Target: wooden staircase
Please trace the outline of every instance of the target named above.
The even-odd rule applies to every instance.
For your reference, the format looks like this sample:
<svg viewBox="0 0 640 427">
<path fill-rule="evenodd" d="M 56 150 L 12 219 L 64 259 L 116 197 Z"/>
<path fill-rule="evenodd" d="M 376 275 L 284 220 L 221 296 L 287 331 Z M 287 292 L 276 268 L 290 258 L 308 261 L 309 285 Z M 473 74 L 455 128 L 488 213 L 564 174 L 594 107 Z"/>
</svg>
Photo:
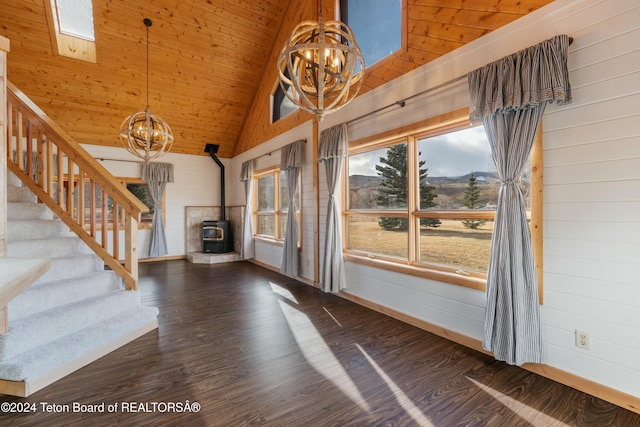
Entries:
<svg viewBox="0 0 640 427">
<path fill-rule="evenodd" d="M 157 327 L 157 308 L 140 306 L 137 265 L 137 226 L 140 215 L 147 208 L 81 147 L 9 81 L 7 85 L 6 158 L 8 173 L 5 190 L 7 197 L 7 257 L 45 259 L 38 272 L 43 275 L 24 291 L 15 285 L 0 293 L 0 313 L 6 314 L 7 326 L 0 337 L 0 393 L 26 397 L 36 391 Z"/>
</svg>

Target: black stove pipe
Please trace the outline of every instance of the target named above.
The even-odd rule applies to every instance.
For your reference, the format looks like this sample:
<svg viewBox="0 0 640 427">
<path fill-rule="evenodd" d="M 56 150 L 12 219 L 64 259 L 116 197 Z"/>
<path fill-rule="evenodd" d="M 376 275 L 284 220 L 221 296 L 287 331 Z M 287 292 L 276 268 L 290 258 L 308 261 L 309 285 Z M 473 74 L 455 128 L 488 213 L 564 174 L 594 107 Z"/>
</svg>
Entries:
<svg viewBox="0 0 640 427">
<path fill-rule="evenodd" d="M 204 152 L 208 153 L 211 157 L 216 163 L 219 167 L 221 172 L 220 180 L 221 184 L 221 201 L 220 199 L 221 207 L 221 220 L 225 221 L 226 214 L 225 203 L 225 168 L 223 164 L 220 160 L 216 155 L 220 145 L 214 144 L 210 144 L 206 144 Z"/>
</svg>

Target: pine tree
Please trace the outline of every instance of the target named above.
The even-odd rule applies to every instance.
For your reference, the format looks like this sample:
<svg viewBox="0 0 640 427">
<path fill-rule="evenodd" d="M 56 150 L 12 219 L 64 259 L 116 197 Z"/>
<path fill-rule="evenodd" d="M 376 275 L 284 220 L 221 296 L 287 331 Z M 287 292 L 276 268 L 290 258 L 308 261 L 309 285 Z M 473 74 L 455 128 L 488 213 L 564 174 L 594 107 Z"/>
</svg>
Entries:
<svg viewBox="0 0 640 427">
<path fill-rule="evenodd" d="M 486 205 L 480 199 L 480 188 L 478 187 L 477 180 L 472 172 L 470 177 L 464 194 L 463 203 L 464 206 L 470 209 L 478 209 Z M 461 221 L 466 228 L 473 229 L 477 229 L 486 223 L 486 220 L 470 220 Z"/>
<path fill-rule="evenodd" d="M 435 186 L 428 185 L 427 180 L 427 168 L 422 168 L 426 161 L 419 161 L 419 175 L 420 201 L 418 208 L 423 209 L 432 208 L 437 206 L 437 204 L 434 200 L 438 197 Z M 420 221 L 420 225 L 435 228 L 441 226 L 441 221 L 436 218 L 422 218 Z"/>
<path fill-rule="evenodd" d="M 130 192 L 142 202 L 146 205 L 149 210 L 148 212 L 152 214 L 154 210 L 154 204 L 153 199 L 150 194 L 148 188 L 146 184 L 136 184 L 128 183 L 127 188 Z"/>
<path fill-rule="evenodd" d="M 401 144 L 390 147 L 387 151 L 386 157 L 380 157 L 380 164 L 375 166 L 377 173 L 383 178 L 376 199 L 378 206 L 385 209 L 406 208 L 408 184 L 407 175 L 407 151 L 405 145 Z M 425 161 L 419 161 L 420 207 L 427 208 L 437 206 L 433 200 L 438 196 L 435 192 L 435 187 L 426 184 L 427 169 L 423 168 Z M 379 220 L 379 226 L 385 230 L 406 231 L 408 227 L 407 218 L 385 217 Z M 440 225 L 440 219 L 426 219 L 426 226 L 436 227 Z"/>
</svg>

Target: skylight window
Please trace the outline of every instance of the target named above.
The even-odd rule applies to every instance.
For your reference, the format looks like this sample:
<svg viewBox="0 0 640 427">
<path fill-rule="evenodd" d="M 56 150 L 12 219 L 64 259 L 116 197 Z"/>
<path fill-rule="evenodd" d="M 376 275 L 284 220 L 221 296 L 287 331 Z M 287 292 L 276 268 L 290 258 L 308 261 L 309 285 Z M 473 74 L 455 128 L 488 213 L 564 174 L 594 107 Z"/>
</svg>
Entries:
<svg viewBox="0 0 640 427">
<path fill-rule="evenodd" d="M 95 41 L 94 34 L 93 19 L 92 0 L 55 0 L 56 4 L 58 23 L 60 33 L 85 39 L 91 41 Z"/>
<path fill-rule="evenodd" d="M 92 0 L 47 0 L 45 2 L 51 37 L 58 55 L 95 63 L 97 62 L 96 53 L 94 27 Z"/>
</svg>

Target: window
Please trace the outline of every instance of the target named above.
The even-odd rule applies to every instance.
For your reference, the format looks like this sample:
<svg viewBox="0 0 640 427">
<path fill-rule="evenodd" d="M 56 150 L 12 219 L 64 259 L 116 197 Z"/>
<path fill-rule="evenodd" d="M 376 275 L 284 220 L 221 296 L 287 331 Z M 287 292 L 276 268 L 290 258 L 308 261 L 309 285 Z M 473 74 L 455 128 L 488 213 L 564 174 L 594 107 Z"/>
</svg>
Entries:
<svg viewBox="0 0 640 427">
<path fill-rule="evenodd" d="M 90 62 L 96 63 L 96 55 L 92 0 L 47 0 L 45 3 L 50 25 L 50 31 L 52 39 L 59 55 L 65 56 Z"/>
<path fill-rule="evenodd" d="M 91 0 L 55 0 L 58 27 L 61 34 L 65 34 L 71 36 L 81 38 L 90 41 L 95 41 L 93 25 L 93 13 Z"/>
<path fill-rule="evenodd" d="M 255 201 L 253 205 L 257 207 L 254 216 L 255 232 L 257 236 L 269 238 L 277 240 L 283 240 L 288 216 L 289 202 L 286 174 L 278 168 L 273 168 L 254 174 Z M 296 211 L 296 217 L 299 222 L 300 219 L 300 211 Z M 300 192 L 298 188 L 296 197 L 300 198 Z M 298 207 L 300 205 L 298 198 Z"/>
<path fill-rule="evenodd" d="M 462 119 L 444 128 L 418 131 L 396 139 L 366 142 L 353 142 L 348 159 L 348 197 L 345 223 L 346 235 L 345 247 L 346 259 L 389 267 L 399 271 L 480 289 L 484 289 L 489 258 L 498 193 L 500 183 L 492 161 L 489 143 L 482 126 L 470 127 Z M 527 200 L 527 209 L 530 213 L 534 203 L 530 197 L 531 175 L 528 171 L 520 179 L 519 184 Z"/>
<path fill-rule="evenodd" d="M 298 106 L 293 103 L 285 93 L 280 83 L 278 83 L 274 93 L 272 97 L 272 124 L 284 117 L 297 110 Z M 286 84 L 287 92 L 290 93 L 291 89 Z M 288 73 L 285 69 L 285 74 L 288 78 Z"/>
<path fill-rule="evenodd" d="M 101 228 L 103 211 L 106 209 L 107 214 L 106 221 L 109 228 L 113 228 L 114 214 L 114 202 L 110 196 L 105 195 L 105 200 L 103 201 L 102 189 L 98 184 L 93 184 L 93 193 L 92 190 L 92 181 L 85 177 L 83 189 L 78 186 L 79 177 L 75 174 L 73 182 L 73 206 L 74 212 L 73 216 L 77 218 L 79 211 L 83 212 L 84 219 L 82 223 L 87 230 L 90 227 L 91 217 L 95 216 L 97 228 Z M 155 204 L 149 192 L 147 184 L 145 181 L 138 178 L 116 178 L 126 186 L 129 191 L 147 206 L 148 210 L 141 213 L 141 217 L 138 223 L 138 229 L 144 229 L 151 228 L 155 208 Z M 124 229 L 124 218 L 121 207 L 118 212 L 118 223 L 120 228 Z M 65 204 L 67 195 L 66 189 L 69 185 L 69 180 L 65 179 L 63 185 L 66 190 L 61 193 Z M 166 196 L 166 191 L 162 197 L 163 215 L 165 211 L 164 209 Z M 94 211 L 90 209 L 92 197 L 95 201 L 96 207 Z M 54 191 L 57 193 L 58 182 L 54 182 Z M 78 202 L 81 197 L 82 203 Z"/>
<path fill-rule="evenodd" d="M 351 29 L 363 55 L 365 64 L 368 67 L 380 61 L 400 49 L 402 45 L 403 0 L 340 0 L 340 17 Z"/>
<path fill-rule="evenodd" d="M 155 209 L 155 203 L 149 191 L 149 188 L 146 182 L 138 179 L 129 178 L 122 181 L 130 192 L 147 206 L 148 211 L 141 213 L 139 224 L 146 224 L 151 225 L 153 220 L 153 216 Z M 164 205 L 166 192 L 163 193 L 162 204 Z"/>
<path fill-rule="evenodd" d="M 440 135 L 420 137 L 416 141 L 418 154 L 420 177 L 419 192 L 420 198 L 416 216 L 419 220 L 419 247 L 418 262 L 453 267 L 458 273 L 485 272 L 488 265 L 495 210 L 498 194 L 499 180 L 491 158 L 489 142 L 482 126 L 471 128 L 466 128 Z M 523 181 L 523 186 L 528 194 L 528 181 Z"/>
<path fill-rule="evenodd" d="M 348 240 L 347 249 L 392 257 L 406 260 L 408 251 L 408 214 L 407 142 L 403 141 L 394 144 L 350 155 L 348 163 L 349 179 L 349 210 L 352 214 L 347 217 Z"/>
</svg>

